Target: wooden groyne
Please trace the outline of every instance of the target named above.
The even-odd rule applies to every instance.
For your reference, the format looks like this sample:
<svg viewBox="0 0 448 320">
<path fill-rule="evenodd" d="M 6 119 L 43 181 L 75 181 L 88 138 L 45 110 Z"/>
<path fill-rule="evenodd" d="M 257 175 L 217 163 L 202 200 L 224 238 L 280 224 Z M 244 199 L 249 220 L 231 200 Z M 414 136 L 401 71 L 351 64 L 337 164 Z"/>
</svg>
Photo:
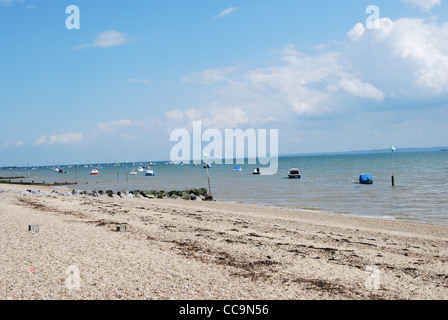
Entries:
<svg viewBox="0 0 448 320">
<path fill-rule="evenodd" d="M 60 182 L 46 183 L 45 181 L 39 182 L 35 182 L 34 180 L 30 182 L 24 182 L 23 180 L 17 181 L 12 181 L 11 178 L 7 178 L 10 180 L 1 180 L 0 178 L 0 184 L 4 184 L 21 185 L 28 185 L 47 186 L 58 186 L 73 185 L 77 185 L 77 182 L 70 182 L 64 181 L 66 182 Z"/>
<path fill-rule="evenodd" d="M 15 177 L 0 177 L 0 180 L 6 180 L 19 179 L 23 179 L 28 177 L 22 176 L 17 176 Z"/>
</svg>

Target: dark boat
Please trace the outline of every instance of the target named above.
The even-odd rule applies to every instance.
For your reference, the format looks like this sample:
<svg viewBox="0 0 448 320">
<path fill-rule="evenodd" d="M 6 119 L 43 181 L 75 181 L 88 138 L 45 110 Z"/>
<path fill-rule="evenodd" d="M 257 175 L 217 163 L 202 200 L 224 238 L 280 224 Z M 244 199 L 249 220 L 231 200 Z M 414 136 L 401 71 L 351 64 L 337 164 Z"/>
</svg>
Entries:
<svg viewBox="0 0 448 320">
<path fill-rule="evenodd" d="M 301 176 L 299 170 L 300 169 L 295 168 L 291 168 L 288 173 L 288 177 L 291 178 L 299 178 L 300 180 Z"/>
</svg>

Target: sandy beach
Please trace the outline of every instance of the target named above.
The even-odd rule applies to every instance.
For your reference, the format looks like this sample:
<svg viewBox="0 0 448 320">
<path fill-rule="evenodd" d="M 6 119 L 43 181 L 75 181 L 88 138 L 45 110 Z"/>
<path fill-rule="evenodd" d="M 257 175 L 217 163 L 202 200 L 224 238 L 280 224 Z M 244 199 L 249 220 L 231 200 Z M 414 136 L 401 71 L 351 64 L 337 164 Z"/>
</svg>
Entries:
<svg viewBox="0 0 448 320">
<path fill-rule="evenodd" d="M 442 226 L 398 221 L 362 218 L 220 202 L 161 199 L 120 199 L 107 197 L 44 195 L 25 193 L 29 186 L 0 185 L 0 237 L 0 299 L 62 300 L 67 299 L 173 299 L 177 300 L 228 299 L 286 300 L 295 299 L 433 299 L 444 300 L 448 298 L 448 226 Z M 53 188 L 32 186 L 33 190 L 52 192 Z M 29 225 L 39 225 L 39 232 L 29 231 Z M 117 226 L 126 226 L 126 231 L 118 231 Z"/>
</svg>

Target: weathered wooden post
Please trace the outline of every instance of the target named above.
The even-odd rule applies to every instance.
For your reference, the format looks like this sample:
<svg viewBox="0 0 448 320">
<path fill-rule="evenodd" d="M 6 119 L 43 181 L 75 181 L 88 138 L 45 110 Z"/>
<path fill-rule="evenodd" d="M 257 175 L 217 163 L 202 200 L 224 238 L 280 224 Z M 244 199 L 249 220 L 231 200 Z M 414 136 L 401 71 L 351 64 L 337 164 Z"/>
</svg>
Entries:
<svg viewBox="0 0 448 320">
<path fill-rule="evenodd" d="M 205 153 L 203 154 L 205 166 L 206 167 L 207 177 L 208 181 L 209 193 L 212 194 L 210 183 L 209 171 L 209 167 L 207 163 L 207 154 Z"/>
<path fill-rule="evenodd" d="M 393 146 L 391 146 L 390 149 L 392 152 L 392 175 L 391 177 L 392 187 L 394 187 L 394 151 L 397 149 Z"/>
</svg>

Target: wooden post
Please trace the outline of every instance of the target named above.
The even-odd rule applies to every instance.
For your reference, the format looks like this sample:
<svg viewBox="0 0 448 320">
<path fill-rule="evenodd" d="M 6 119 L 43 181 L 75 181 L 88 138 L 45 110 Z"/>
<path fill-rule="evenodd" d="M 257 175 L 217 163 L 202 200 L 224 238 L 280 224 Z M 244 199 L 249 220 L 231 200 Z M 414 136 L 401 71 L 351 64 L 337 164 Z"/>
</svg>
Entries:
<svg viewBox="0 0 448 320">
<path fill-rule="evenodd" d="M 393 146 L 391 146 L 390 149 L 392 152 L 392 174 L 391 178 L 392 186 L 393 187 L 395 186 L 394 179 L 394 151 L 397 149 Z"/>
<path fill-rule="evenodd" d="M 209 193 L 212 194 L 210 183 L 209 170 L 206 157 L 207 157 L 207 154 L 204 154 L 204 161 L 206 169 L 208 181 Z"/>
</svg>

